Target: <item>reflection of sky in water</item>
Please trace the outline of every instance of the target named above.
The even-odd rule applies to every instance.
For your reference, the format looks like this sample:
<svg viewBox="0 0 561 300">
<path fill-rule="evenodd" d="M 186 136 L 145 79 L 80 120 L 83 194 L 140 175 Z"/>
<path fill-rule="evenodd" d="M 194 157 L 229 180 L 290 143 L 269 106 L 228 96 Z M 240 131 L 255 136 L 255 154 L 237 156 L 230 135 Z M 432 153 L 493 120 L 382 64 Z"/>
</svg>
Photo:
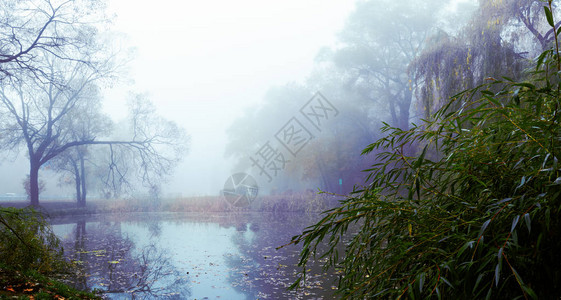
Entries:
<svg viewBox="0 0 561 300">
<path fill-rule="evenodd" d="M 63 241 L 65 252 L 72 260 L 84 261 L 81 271 L 89 275 L 76 280 L 78 288 L 97 288 L 104 290 L 113 289 L 118 291 L 105 295 L 113 299 L 130 299 L 130 295 L 123 291 L 139 290 L 134 277 L 145 266 L 154 271 L 161 265 L 166 270 L 155 278 L 148 278 L 144 282 L 155 282 L 150 287 L 159 290 L 156 294 L 160 299 L 329 299 L 333 298 L 334 280 L 338 275 L 324 272 L 318 265 L 310 267 L 308 284 L 297 291 L 285 290 L 296 278 L 299 247 L 275 248 L 290 241 L 291 237 L 297 234 L 311 222 L 309 215 L 217 214 L 213 215 L 195 214 L 155 214 L 102 215 L 86 217 L 75 216 L 53 221 L 65 225 L 53 225 L 53 230 Z M 139 299 L 150 299 L 155 297 L 145 294 L 137 294 Z M 147 263 L 141 262 L 146 253 L 152 255 Z M 169 296 L 173 291 L 181 294 L 174 297 Z M 119 261 L 112 265 L 109 261 Z"/>
<path fill-rule="evenodd" d="M 233 236 L 239 234 L 234 227 L 225 228 L 213 223 L 193 223 L 187 222 L 177 223 L 164 221 L 159 224 L 161 231 L 156 235 L 150 232 L 150 228 L 136 223 L 123 222 L 121 226 L 122 236 L 131 239 L 135 245 L 132 255 L 139 255 L 142 250 L 154 243 L 160 248 L 165 250 L 170 257 L 170 262 L 180 274 L 187 275 L 190 281 L 191 298 L 196 299 L 241 299 L 246 299 L 245 295 L 241 294 L 233 289 L 228 279 L 229 269 L 226 265 L 225 256 L 238 256 L 239 252 L 232 240 Z M 52 225 L 54 233 L 63 240 L 74 239 L 76 224 Z M 254 233 L 246 230 L 243 234 L 246 240 L 251 241 Z M 99 224 L 98 222 L 88 222 L 86 226 L 87 232 Z M 119 294 L 107 296 L 114 298 L 121 298 Z M 102 288 L 104 287 L 94 284 L 90 288 Z"/>
<path fill-rule="evenodd" d="M 232 242 L 232 236 L 236 234 L 236 228 L 223 228 L 214 223 L 184 223 L 162 222 L 159 237 L 153 237 L 147 228 L 131 224 L 124 224 L 122 228 L 123 234 L 127 234 L 136 244 L 136 248 L 140 249 L 150 244 L 151 240 L 156 241 L 159 246 L 169 251 L 173 263 L 180 273 L 190 274 L 192 298 L 199 299 L 206 297 L 210 299 L 245 299 L 245 296 L 233 290 L 228 281 L 228 274 L 229 270 L 225 263 L 225 256 L 239 255 L 239 251 Z"/>
<path fill-rule="evenodd" d="M 56 224 L 58 225 L 53 225 L 51 226 L 53 231 L 59 238 L 63 240 L 72 238 L 73 236 L 73 232 L 75 229 L 76 225 L 74 224 Z"/>
</svg>

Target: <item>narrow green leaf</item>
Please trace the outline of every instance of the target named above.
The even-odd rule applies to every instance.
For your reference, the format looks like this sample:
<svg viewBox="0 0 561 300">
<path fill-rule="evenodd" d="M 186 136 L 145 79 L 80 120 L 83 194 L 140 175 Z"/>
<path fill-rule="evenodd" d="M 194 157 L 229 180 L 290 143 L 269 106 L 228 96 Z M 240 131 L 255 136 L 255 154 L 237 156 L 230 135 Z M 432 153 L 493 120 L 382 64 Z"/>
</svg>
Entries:
<svg viewBox="0 0 561 300">
<path fill-rule="evenodd" d="M 421 166 L 423 161 L 426 154 L 427 149 L 428 145 L 425 145 L 421 154 L 417 160 L 414 166 L 414 168 L 417 168 Z"/>
<path fill-rule="evenodd" d="M 488 292 L 485 298 L 486 300 L 490 300 L 492 295 L 492 290 L 493 289 L 489 288 Z"/>
<path fill-rule="evenodd" d="M 420 191 L 420 180 L 417 176 L 416 181 L 416 188 L 417 196 L 418 200 L 421 200 Z"/>
<path fill-rule="evenodd" d="M 536 244 L 536 248 L 538 249 L 540 248 L 543 237 L 543 233 L 540 233 L 538 236 L 538 238 Z"/>
<path fill-rule="evenodd" d="M 523 186 L 526 182 L 526 176 L 523 176 L 521 179 L 520 184 L 515 188 L 517 189 Z"/>
<path fill-rule="evenodd" d="M 470 242 L 466 242 L 459 250 L 457 255 L 459 258 L 468 247 L 471 248 L 473 247 L 474 241 L 468 241 Z"/>
<path fill-rule="evenodd" d="M 524 214 L 524 219 L 529 232 L 530 234 L 531 230 L 531 221 L 529 213 L 525 213 L 527 214 Z"/>
<path fill-rule="evenodd" d="M 506 202 L 509 202 L 513 199 L 511 198 L 506 198 L 504 199 L 503 199 L 496 203 L 497 207 L 498 206 Z"/>
<path fill-rule="evenodd" d="M 513 231 L 515 228 L 520 218 L 520 215 L 517 215 L 513 220 L 510 232 L 514 232 Z"/>
<path fill-rule="evenodd" d="M 519 93 L 520 89 L 516 89 L 513 94 L 513 99 L 514 101 L 517 106 L 520 106 L 520 98 Z"/>
<path fill-rule="evenodd" d="M 449 286 L 449 287 L 454 288 L 454 286 L 444 277 L 439 278 Z"/>
<path fill-rule="evenodd" d="M 494 98 L 487 95 L 484 95 L 484 98 L 488 99 L 491 102 L 497 106 L 501 106 L 500 102 Z"/>
<path fill-rule="evenodd" d="M 546 57 L 550 51 L 548 50 L 543 52 L 538 56 L 536 64 L 536 71 L 540 70 L 539 69 L 542 65 L 545 60 Z"/>
<path fill-rule="evenodd" d="M 525 87 L 529 89 L 534 90 L 536 89 L 535 85 L 525 82 L 521 82 L 514 84 L 514 86 L 518 86 Z"/>
<path fill-rule="evenodd" d="M 512 77 L 502 76 L 503 79 L 508 80 L 506 81 L 514 82 L 514 79 L 510 78 Z"/>
<path fill-rule="evenodd" d="M 501 247 L 498 252 L 497 254 L 499 263 L 502 261 L 502 258 L 504 247 Z"/>
<path fill-rule="evenodd" d="M 478 277 L 475 283 L 472 293 L 475 294 L 477 293 L 474 291 L 476 291 L 478 286 L 483 278 L 484 274 L 482 272 Z"/>
<path fill-rule="evenodd" d="M 500 264 L 497 264 L 495 270 L 495 281 L 497 288 L 499 282 L 501 269 Z"/>
<path fill-rule="evenodd" d="M 491 221 L 491 219 L 489 219 L 483 223 L 480 230 L 478 237 L 478 238 L 481 237 Z"/>
<path fill-rule="evenodd" d="M 414 290 L 412 286 L 411 285 L 410 283 L 408 286 L 408 289 L 409 299 L 414 300 L 416 299 L 415 296 Z"/>
<path fill-rule="evenodd" d="M 548 22 L 551 27 L 555 27 L 553 19 L 553 16 L 551 11 L 548 6 L 544 6 L 545 14 Z"/>
<path fill-rule="evenodd" d="M 529 287 L 525 285 L 522 285 L 522 289 L 529 295 L 531 295 L 529 296 L 533 298 L 531 299 L 539 299 L 536 293 Z"/>
<path fill-rule="evenodd" d="M 299 278 L 287 288 L 290 290 L 293 290 L 299 287 L 300 281 L 301 283 L 302 278 L 301 277 Z"/>
</svg>

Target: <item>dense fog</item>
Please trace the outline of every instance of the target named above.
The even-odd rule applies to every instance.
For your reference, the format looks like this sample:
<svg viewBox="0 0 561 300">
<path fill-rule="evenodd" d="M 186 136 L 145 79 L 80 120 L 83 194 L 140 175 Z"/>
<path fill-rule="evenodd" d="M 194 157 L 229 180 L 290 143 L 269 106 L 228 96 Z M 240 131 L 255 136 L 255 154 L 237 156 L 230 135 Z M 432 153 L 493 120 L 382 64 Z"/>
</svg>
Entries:
<svg viewBox="0 0 561 300">
<path fill-rule="evenodd" d="M 166 197 L 218 195 L 230 175 L 243 171 L 255 176 L 262 193 L 300 192 L 319 189 L 332 192 L 347 192 L 364 181 L 361 173 L 373 160 L 359 157 L 361 150 L 378 136 L 381 122 L 403 127 L 420 117 L 418 94 L 422 87 L 410 65 L 428 50 L 438 36 L 459 34 L 477 6 L 473 1 L 430 1 L 420 5 L 407 2 L 361 1 L 306 2 L 286 1 L 272 5 L 255 1 L 188 3 L 165 2 L 155 7 L 144 2 L 114 1 L 83 1 L 82 20 L 75 20 L 65 28 L 71 36 L 86 25 L 95 34 L 87 36 L 88 41 L 72 40 L 58 50 L 68 57 L 60 63 L 45 56 L 47 64 L 34 70 L 32 64 L 19 64 L 24 71 L 53 77 L 41 69 L 51 63 L 54 72 L 81 72 L 74 77 L 59 78 L 62 85 L 73 85 L 80 77 L 96 75 L 74 92 L 76 107 L 65 113 L 58 127 L 61 132 L 77 131 L 62 126 L 83 121 L 77 107 L 84 106 L 92 123 L 79 130 L 88 131 L 67 141 L 94 138 L 103 141 L 130 140 L 136 129 L 131 128 L 133 103 L 145 101 L 153 121 L 178 127 L 176 132 L 165 131 L 175 148 L 152 162 L 152 170 L 137 168 L 141 163 L 124 149 L 120 152 L 122 162 L 111 165 L 110 150 L 103 146 L 84 146 L 86 179 L 84 186 L 93 198 L 124 197 L 147 194 L 151 189 Z M 13 133 L 3 133 L 2 171 L 7 174 L 0 184 L 0 195 L 26 197 L 24 182 L 29 174 L 29 155 L 22 137 L 11 137 Z M 71 199 L 76 196 L 76 176 L 69 158 L 62 155 L 40 161 L 39 181 L 43 182 L 42 197 Z M 39 93 L 46 87 L 45 80 L 33 83 L 8 69 L 18 65 L 6 64 L 3 79 L 5 100 L 19 95 L 13 85 L 35 85 L 36 91 L 29 91 L 28 98 L 53 96 Z M 38 30 L 49 15 L 48 2 L 38 1 L 33 23 L 25 26 L 31 32 L 17 31 L 12 43 L 2 49 L 6 53 L 32 42 L 33 29 Z M 307 133 L 302 143 L 292 150 L 279 143 L 278 131 L 294 125 L 288 123 L 293 117 Z M 317 92 L 337 114 L 323 116 L 327 120 L 309 119 L 301 111 Z M 270 146 L 280 160 L 267 172 L 252 160 L 264 146 Z M 26 17 L 18 12 L 24 5 L 5 3 L 5 17 L 22 23 Z M 16 121 L 6 104 L 2 107 L 4 132 Z M 95 70 L 71 63 L 72 59 L 90 61 Z M 37 119 L 45 113 L 42 102 L 33 105 Z M 71 148 L 60 153 L 67 157 L 75 149 Z M 45 51 L 52 41 L 45 35 Z M 2 29 L 7 30 L 11 24 L 7 22 Z M 125 155 L 131 160 L 125 167 Z M 143 124 L 147 128 L 161 125 Z"/>
<path fill-rule="evenodd" d="M 561 295 L 559 205 L 561 182 L 558 154 L 561 150 L 561 73 L 559 0 L 311 0 L 261 1 L 1 0 L 0 5 L 0 297 L 51 299 L 331 299 L 338 296 L 348 299 L 394 298 L 405 299 L 558 299 Z"/>
<path fill-rule="evenodd" d="M 49 199 L 114 199 L 156 195 L 166 198 L 221 195 L 231 175 L 241 173 L 250 175 L 260 195 L 322 191 L 345 194 L 365 183 L 363 171 L 376 162 L 374 155 L 360 156 L 363 149 L 381 136 L 384 123 L 404 130 L 438 110 L 443 100 L 496 74 L 520 75 L 528 59 L 535 57 L 552 38 L 540 17 L 538 3 L 522 6 L 489 1 L 441 1 L 409 2 L 381 1 L 284 2 L 271 5 L 255 1 L 188 3 L 163 3 L 155 7 L 146 3 L 119 1 L 83 1 L 72 6 L 81 8 L 73 19 L 63 12 L 69 5 L 41 0 L 33 10 L 18 2 L 4 4 L 2 88 L 2 169 L 5 178 L 0 182 L 0 196 L 28 199 L 28 192 Z M 24 23 L 32 15 L 33 22 Z"/>
</svg>

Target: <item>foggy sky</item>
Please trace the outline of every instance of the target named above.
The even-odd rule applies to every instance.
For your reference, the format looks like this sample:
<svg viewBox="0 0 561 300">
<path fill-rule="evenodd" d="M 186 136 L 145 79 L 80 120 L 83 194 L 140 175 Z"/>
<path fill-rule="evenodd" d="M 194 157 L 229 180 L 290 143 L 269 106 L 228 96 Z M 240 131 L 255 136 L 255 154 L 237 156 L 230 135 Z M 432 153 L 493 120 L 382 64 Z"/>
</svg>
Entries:
<svg viewBox="0 0 561 300">
<path fill-rule="evenodd" d="M 248 106 L 259 101 L 270 86 L 303 79 L 312 67 L 315 55 L 320 47 L 334 43 L 335 35 L 354 6 L 353 1 L 344 0 L 328 1 L 301 1 L 297 0 L 279 1 L 246 0 L 238 1 L 213 0 L 209 1 L 158 1 L 156 8 L 151 1 L 113 0 L 109 9 L 117 14 L 115 29 L 129 34 L 130 44 L 137 48 L 137 58 L 132 62 L 130 75 L 134 81 L 133 90 L 147 92 L 158 107 L 161 114 L 183 126 L 191 136 L 190 152 L 176 171 L 177 175 L 164 190 L 170 193 L 217 195 L 231 171 L 231 163 L 224 160 L 225 130 Z M 122 102 L 105 106 L 113 114 Z"/>
<path fill-rule="evenodd" d="M 251 0 L 229 1 L 225 0 L 191 1 L 161 0 L 156 2 L 141 0 L 109 0 L 108 15 L 114 19 L 112 29 L 125 35 L 124 46 L 134 48 L 135 55 L 129 64 L 126 76 L 113 88 L 105 90 L 104 110 L 117 120 L 126 116 L 125 105 L 129 92 L 146 93 L 156 105 L 160 114 L 182 126 L 191 137 L 190 151 L 175 171 L 175 176 L 163 189 L 163 194 L 202 195 L 217 195 L 231 172 L 232 164 L 223 158 L 226 140 L 225 129 L 252 104 L 259 102 L 269 87 L 303 80 L 312 68 L 315 56 L 321 47 L 333 45 L 336 39 L 336 33 L 343 27 L 345 19 L 352 10 L 355 1 L 343 0 L 324 1 L 318 0 L 301 1 L 297 0 L 273 1 Z M 21 182 L 28 172 L 28 165 L 23 147 L 17 163 L 3 162 L 0 169 L 4 174 L 12 174 L 0 182 L 0 195 L 9 192 L 24 193 Z M 59 188 L 50 183 L 43 195 L 56 195 L 60 193 Z M 51 177 L 43 169 L 40 173 L 41 178 Z M 72 194 L 73 190 L 70 186 L 65 192 Z"/>
<path fill-rule="evenodd" d="M 191 195 L 217 195 L 232 170 L 233 162 L 224 160 L 226 138 L 225 129 L 246 110 L 260 101 L 270 87 L 283 85 L 290 82 L 302 82 L 310 72 L 319 49 L 325 46 L 335 46 L 337 34 L 343 27 L 346 19 L 354 7 L 355 0 L 302 0 L 273 1 L 251 0 L 229 1 L 225 0 L 193 1 L 161 0 L 156 2 L 141 0 L 109 0 L 108 14 L 112 19 L 113 31 L 124 34 L 123 45 L 134 49 L 135 54 L 128 66 L 128 72 L 113 88 L 105 90 L 104 110 L 116 121 L 126 116 L 125 103 L 130 92 L 147 94 L 156 105 L 160 114 L 182 126 L 191 137 L 190 151 L 175 171 L 175 176 L 163 188 L 164 195 L 174 194 Z M 21 182 L 29 171 L 23 147 L 17 163 L 3 162 L 0 166 L 0 171 L 10 175 L 0 182 L 0 195 L 9 192 L 23 193 Z M 58 195 L 61 191 L 51 183 L 43 195 Z M 41 170 L 40 178 L 53 177 Z M 72 196 L 73 191 L 70 186 L 64 192 Z"/>
</svg>

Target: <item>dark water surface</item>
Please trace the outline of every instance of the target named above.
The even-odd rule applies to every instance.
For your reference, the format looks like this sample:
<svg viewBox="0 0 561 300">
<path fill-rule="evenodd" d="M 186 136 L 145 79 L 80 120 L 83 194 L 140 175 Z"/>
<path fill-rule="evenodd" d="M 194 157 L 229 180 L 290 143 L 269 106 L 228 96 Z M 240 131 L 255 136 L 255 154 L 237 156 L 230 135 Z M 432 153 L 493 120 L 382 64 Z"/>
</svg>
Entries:
<svg viewBox="0 0 561 300">
<path fill-rule="evenodd" d="M 319 265 L 310 267 L 310 274 L 305 286 L 297 291 L 285 290 L 296 278 L 298 255 L 300 247 L 292 245 L 278 250 L 275 248 L 289 242 L 292 236 L 296 235 L 318 218 L 318 215 L 254 213 L 239 214 L 231 213 L 194 214 L 174 213 L 132 213 L 130 214 L 64 217 L 51 220 L 54 232 L 63 240 L 66 256 L 78 265 L 81 275 L 72 280 L 78 288 L 103 290 L 107 298 L 115 299 L 228 299 L 331 299 L 335 288 L 337 275 L 322 271 Z"/>
</svg>

